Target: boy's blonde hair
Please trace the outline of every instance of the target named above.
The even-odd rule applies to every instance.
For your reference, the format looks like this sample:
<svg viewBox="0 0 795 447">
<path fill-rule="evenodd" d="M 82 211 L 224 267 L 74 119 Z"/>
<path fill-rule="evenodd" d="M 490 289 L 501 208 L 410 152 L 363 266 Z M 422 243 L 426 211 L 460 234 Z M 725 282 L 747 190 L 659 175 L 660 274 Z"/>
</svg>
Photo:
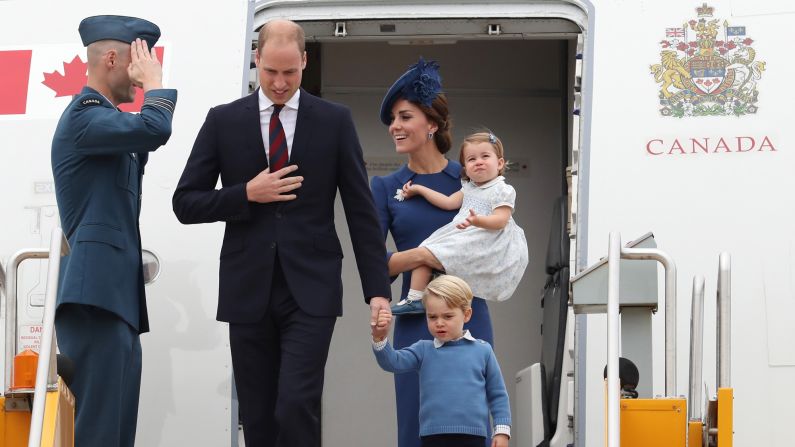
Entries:
<svg viewBox="0 0 795 447">
<path fill-rule="evenodd" d="M 489 143 L 493 148 L 497 157 L 504 159 L 504 148 L 500 139 L 495 136 L 492 132 L 488 131 L 484 132 L 474 133 L 466 137 L 462 143 L 460 149 L 459 158 L 459 162 L 463 168 L 461 172 L 461 178 L 464 180 L 469 180 L 469 177 L 466 175 L 464 150 L 467 145 L 481 143 Z M 504 167 L 498 171 L 498 175 L 503 175 L 504 171 Z"/>
<path fill-rule="evenodd" d="M 473 299 L 473 293 L 470 287 L 465 281 L 458 277 L 450 275 L 441 275 L 429 283 L 425 290 L 423 297 L 423 305 L 428 296 L 432 295 L 443 300 L 450 309 L 459 308 L 464 312 L 471 308 L 471 303 Z"/>
</svg>

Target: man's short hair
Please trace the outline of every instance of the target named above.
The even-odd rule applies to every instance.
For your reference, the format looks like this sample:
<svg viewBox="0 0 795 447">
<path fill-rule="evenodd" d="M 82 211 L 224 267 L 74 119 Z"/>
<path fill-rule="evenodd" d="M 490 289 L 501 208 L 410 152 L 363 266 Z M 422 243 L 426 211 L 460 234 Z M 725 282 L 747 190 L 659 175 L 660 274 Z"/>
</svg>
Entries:
<svg viewBox="0 0 795 447">
<path fill-rule="evenodd" d="M 301 26 L 292 21 L 286 20 L 279 20 L 265 23 L 260 29 L 258 36 L 258 49 L 261 49 L 269 38 L 278 36 L 281 40 L 294 41 L 298 46 L 299 52 L 304 53 L 305 49 L 305 33 Z M 291 32 L 281 32 L 275 33 L 271 25 L 278 22 L 282 23 L 286 22 L 293 25 Z"/>
</svg>

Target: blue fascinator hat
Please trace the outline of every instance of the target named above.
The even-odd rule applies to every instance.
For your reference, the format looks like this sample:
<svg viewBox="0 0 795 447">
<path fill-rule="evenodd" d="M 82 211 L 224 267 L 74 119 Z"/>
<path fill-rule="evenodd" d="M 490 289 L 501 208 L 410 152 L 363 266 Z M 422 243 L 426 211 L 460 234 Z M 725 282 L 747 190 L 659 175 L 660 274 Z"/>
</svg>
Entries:
<svg viewBox="0 0 795 447">
<path fill-rule="evenodd" d="M 380 119 L 384 124 L 389 125 L 391 121 L 390 117 L 393 105 L 400 98 L 425 105 L 427 107 L 431 107 L 433 101 L 442 90 L 441 78 L 438 72 L 439 66 L 437 62 L 433 61 L 426 62 L 421 56 L 419 61 L 408 69 L 389 89 L 382 102 L 380 110 Z"/>
</svg>

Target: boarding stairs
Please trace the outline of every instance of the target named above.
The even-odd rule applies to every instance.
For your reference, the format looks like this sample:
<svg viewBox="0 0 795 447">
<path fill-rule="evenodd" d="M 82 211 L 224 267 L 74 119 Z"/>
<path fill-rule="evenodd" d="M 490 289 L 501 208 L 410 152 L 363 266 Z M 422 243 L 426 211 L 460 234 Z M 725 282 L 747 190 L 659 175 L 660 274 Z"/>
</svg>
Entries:
<svg viewBox="0 0 795 447">
<path fill-rule="evenodd" d="M 679 395 L 676 384 L 676 266 L 670 256 L 657 248 L 653 233 L 648 233 L 622 246 L 619 233 L 611 233 L 609 255 L 571 278 L 569 274 L 569 237 L 566 228 L 567 212 L 565 199 L 560 199 L 555 205 L 546 261 L 547 282 L 542 297 L 543 315 L 542 352 L 541 361 L 517 373 L 516 434 L 514 441 L 518 447 L 575 447 L 576 380 L 590 382 L 603 378 L 583 377 L 585 365 L 575 366 L 574 327 L 576 314 L 607 313 L 608 364 L 605 370 L 606 447 L 731 447 L 733 440 L 733 390 L 730 383 L 730 315 L 731 311 L 730 256 L 725 252 L 719 256 L 717 299 L 717 393 L 707 400 L 705 411 L 702 406 L 702 365 L 704 278 L 700 275 L 693 278 L 689 374 L 689 392 L 686 397 Z M 653 396 L 652 316 L 658 308 L 657 264 L 664 267 L 665 351 L 665 391 L 663 396 Z M 634 381 L 620 374 L 634 372 Z M 588 333 L 589 340 L 601 335 Z"/>
<path fill-rule="evenodd" d="M 66 383 L 58 374 L 60 359 L 57 360 L 54 325 L 56 296 L 59 282 L 60 259 L 69 253 L 69 245 L 60 228 L 52 230 L 50 249 L 23 249 L 11 256 L 6 266 L 7 272 L 0 265 L 0 305 L 5 311 L 4 325 L 5 349 L 3 360 L 2 395 L 0 399 L 0 445 L 7 447 L 74 447 L 74 412 L 75 400 Z M 31 259 L 49 259 L 48 271 L 40 349 L 38 353 L 19 352 L 17 332 L 17 278 L 20 264 Z"/>
</svg>

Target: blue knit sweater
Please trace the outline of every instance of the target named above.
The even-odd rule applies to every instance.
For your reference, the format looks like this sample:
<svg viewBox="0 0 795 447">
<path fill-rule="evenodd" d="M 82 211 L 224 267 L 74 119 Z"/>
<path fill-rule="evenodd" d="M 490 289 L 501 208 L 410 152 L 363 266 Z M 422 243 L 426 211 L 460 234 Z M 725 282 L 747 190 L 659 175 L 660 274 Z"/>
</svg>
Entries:
<svg viewBox="0 0 795 447">
<path fill-rule="evenodd" d="M 466 434 L 488 437 L 488 427 L 484 426 L 490 411 L 495 425 L 511 425 L 510 409 L 508 396 L 501 372 L 491 345 L 481 340 L 470 340 L 462 338 L 436 348 L 431 340 L 421 340 L 404 349 L 394 350 L 388 342 L 381 351 L 374 349 L 375 357 L 383 370 L 396 373 L 418 371 L 420 383 L 420 436 L 440 434 Z"/>
</svg>

